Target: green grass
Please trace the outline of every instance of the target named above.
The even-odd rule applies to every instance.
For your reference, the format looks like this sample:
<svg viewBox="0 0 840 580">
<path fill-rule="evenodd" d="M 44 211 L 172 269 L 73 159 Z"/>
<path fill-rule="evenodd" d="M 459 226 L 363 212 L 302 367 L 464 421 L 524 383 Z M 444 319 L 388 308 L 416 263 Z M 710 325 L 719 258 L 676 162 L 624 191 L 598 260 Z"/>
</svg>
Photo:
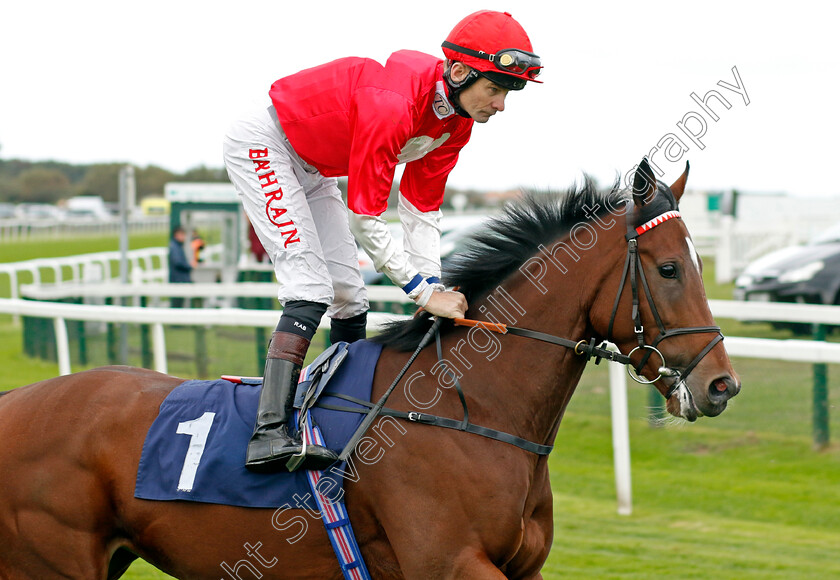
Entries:
<svg viewBox="0 0 840 580">
<path fill-rule="evenodd" d="M 119 239 L 113 235 L 102 237 L 82 237 L 54 239 L 50 238 L 29 240 L 4 240 L 0 247 L 0 263 L 15 262 L 44 257 L 62 257 L 95 252 L 115 251 L 119 250 Z M 130 238 L 130 249 L 136 249 L 157 246 L 165 246 L 167 242 L 167 233 L 155 233 L 153 234 L 133 234 Z"/>
<path fill-rule="evenodd" d="M 840 564 L 835 551 L 840 542 L 840 457 L 837 446 L 823 452 L 814 451 L 811 444 L 809 366 L 738 359 L 734 362 L 744 381 L 744 390 L 721 417 L 651 429 L 644 416 L 647 394 L 641 387 L 630 388 L 631 440 L 634 512 L 629 518 L 616 515 L 606 377 L 588 371 L 566 414 L 551 460 L 551 474 L 555 500 L 555 540 L 545 571 L 546 578 L 653 578 L 664 575 L 680 578 L 840 578 Z M 831 367 L 833 401 L 840 395 L 839 368 Z M 831 429 L 837 434 L 840 422 L 835 411 Z"/>
<path fill-rule="evenodd" d="M 589 366 L 566 414 L 550 460 L 555 520 L 555 540 L 543 573 L 545 578 L 615 578 L 756 579 L 840 578 L 840 447 L 835 443 L 828 450 L 814 451 L 812 444 L 811 401 L 812 367 L 806 364 L 738 358 L 733 362 L 743 381 L 743 390 L 721 417 L 655 427 L 648 425 L 649 390 L 634 384 L 629 390 L 633 491 L 633 515 L 617 516 L 612 453 L 606 364 Z M 254 373 L 256 352 L 253 329 L 207 329 L 208 374 L 223 372 Z M 0 321 L 0 366 L 16 371 L 0 375 L 0 390 L 56 375 L 57 365 L 22 356 L 20 329 Z M 176 353 L 169 358 L 170 372 L 185 377 L 195 376 L 195 331 L 167 328 L 167 342 Z M 767 325 L 721 321 L 727 334 L 790 338 L 790 332 L 772 329 Z M 147 564 L 138 561 L 124 577 L 137 580 L 169 578 Z M 840 365 L 828 366 L 830 401 L 840 401 Z M 707 283 L 709 298 L 730 298 L 732 289 Z M 831 406 L 831 434 L 840 438 L 840 408 Z M 91 357 L 102 358 L 103 346 L 92 336 Z M 131 338 L 133 362 L 140 359 L 135 331 Z"/>
<path fill-rule="evenodd" d="M 17 262 L 46 257 L 63 257 L 84 254 L 119 250 L 119 239 L 115 236 L 97 237 L 81 236 L 73 238 L 22 240 L 3 240 L 0 244 L 0 263 Z M 149 247 L 162 247 L 168 244 L 167 233 L 154 233 L 152 234 L 133 234 L 130 238 L 129 249 L 137 249 Z M 3 274 L 0 278 L 0 297 L 8 298 L 10 294 L 9 277 Z M 45 270 L 41 281 L 47 283 L 55 282 L 53 270 Z M 23 272 L 20 276 L 19 282 L 23 284 L 33 283 L 31 273 Z M 118 265 L 115 261 L 112 266 L 114 272 L 118 272 Z M 69 276 L 69 272 L 64 272 L 65 277 Z"/>
</svg>

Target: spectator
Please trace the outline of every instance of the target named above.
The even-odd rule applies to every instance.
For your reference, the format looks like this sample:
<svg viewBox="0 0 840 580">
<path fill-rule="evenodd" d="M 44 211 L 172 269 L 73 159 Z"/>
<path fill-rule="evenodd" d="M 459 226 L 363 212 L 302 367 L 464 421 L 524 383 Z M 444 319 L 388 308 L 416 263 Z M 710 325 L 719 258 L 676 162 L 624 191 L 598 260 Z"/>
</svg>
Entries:
<svg viewBox="0 0 840 580">
<path fill-rule="evenodd" d="M 193 267 L 188 259 L 184 250 L 184 244 L 186 240 L 186 233 L 184 229 L 180 227 L 176 227 L 173 231 L 169 246 L 169 283 L 192 283 L 191 272 Z M 184 304 L 184 297 L 172 297 L 170 301 L 171 307 L 176 308 L 181 308 Z"/>
</svg>

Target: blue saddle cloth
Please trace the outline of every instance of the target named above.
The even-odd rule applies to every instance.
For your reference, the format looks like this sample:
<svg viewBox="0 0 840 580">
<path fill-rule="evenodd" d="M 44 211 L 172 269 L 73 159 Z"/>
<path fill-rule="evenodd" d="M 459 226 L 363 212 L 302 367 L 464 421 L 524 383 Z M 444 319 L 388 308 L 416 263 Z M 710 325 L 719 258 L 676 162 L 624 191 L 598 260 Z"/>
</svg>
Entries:
<svg viewBox="0 0 840 580">
<path fill-rule="evenodd" d="M 181 500 L 249 507 L 276 508 L 286 505 L 317 510 L 317 506 L 311 495 L 305 472 L 255 474 L 244 468 L 247 444 L 253 431 L 261 384 L 239 384 L 220 379 L 211 381 L 186 381 L 174 389 L 161 404 L 159 414 L 147 433 L 137 473 L 135 497 L 152 500 Z M 331 397 L 330 393 L 342 393 L 370 402 L 373 373 L 383 346 L 367 341 L 358 341 L 346 347 L 346 359 L 323 389 L 320 401 L 346 407 L 361 407 L 348 401 Z M 359 413 L 335 411 L 315 407 L 311 412 L 312 421 L 321 428 L 327 447 L 339 454 L 365 416 Z M 330 468 L 330 475 L 339 487 L 343 482 L 343 464 Z M 309 384 L 303 380 L 299 386 L 298 401 Z"/>
</svg>

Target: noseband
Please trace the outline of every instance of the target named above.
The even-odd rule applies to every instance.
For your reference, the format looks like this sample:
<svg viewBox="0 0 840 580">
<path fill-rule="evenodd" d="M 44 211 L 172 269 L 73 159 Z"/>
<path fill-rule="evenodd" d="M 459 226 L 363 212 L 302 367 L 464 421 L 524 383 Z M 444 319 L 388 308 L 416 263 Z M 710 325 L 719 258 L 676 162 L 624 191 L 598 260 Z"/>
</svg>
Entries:
<svg viewBox="0 0 840 580">
<path fill-rule="evenodd" d="M 464 319 L 454 319 L 455 324 L 461 326 L 479 326 L 487 330 L 503 334 L 513 334 L 571 348 L 577 356 L 596 357 L 596 364 L 603 358 L 626 365 L 629 376 L 638 383 L 651 384 L 664 377 L 676 377 L 674 383 L 665 395 L 666 400 L 684 383 L 690 373 L 723 337 L 718 326 L 706 326 L 666 329 L 657 310 L 644 273 L 638 251 L 638 236 L 669 219 L 681 217 L 677 210 L 668 211 L 638 227 L 632 225 L 633 202 L 628 202 L 625 215 L 628 248 L 621 279 L 610 318 L 606 339 L 611 340 L 613 328 L 621 296 L 629 278 L 632 296 L 632 317 L 638 345 L 626 355 L 606 349 L 606 341 L 596 346 L 596 339 L 575 341 L 536 331 L 497 323 Z M 664 356 L 656 347 L 664 340 L 671 337 L 695 333 L 712 333 L 716 335 L 696 357 L 682 370 L 667 366 Z M 660 333 L 651 344 L 646 344 L 639 305 L 639 289 L 640 283 Z M 656 379 L 648 380 L 641 376 L 641 371 L 654 351 L 662 360 Z M 635 365 L 630 358 L 638 349 L 644 352 L 642 359 Z"/>
</svg>

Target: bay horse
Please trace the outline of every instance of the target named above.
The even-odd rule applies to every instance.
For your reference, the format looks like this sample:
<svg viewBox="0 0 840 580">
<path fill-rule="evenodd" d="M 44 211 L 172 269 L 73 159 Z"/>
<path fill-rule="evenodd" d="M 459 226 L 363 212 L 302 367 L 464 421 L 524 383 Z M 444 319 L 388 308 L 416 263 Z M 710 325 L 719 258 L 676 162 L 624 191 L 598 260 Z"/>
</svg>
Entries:
<svg viewBox="0 0 840 580">
<path fill-rule="evenodd" d="M 451 387 L 457 376 L 472 421 L 544 445 L 552 445 L 565 410 L 589 358 L 608 352 L 595 345 L 608 338 L 645 380 L 651 380 L 667 399 L 668 412 L 689 419 L 720 414 L 741 388 L 707 304 L 698 259 L 677 209 L 689 169 L 670 187 L 656 180 L 646 160 L 636 170 L 633 188 L 599 193 L 589 179 L 560 198 L 532 196 L 510 207 L 483 232 L 448 274 L 447 284 L 460 287 L 470 302 L 469 317 L 494 324 L 468 327 L 445 321 L 439 331 L 440 348 L 425 347 L 415 360 L 411 375 L 392 395 L 387 405 L 397 410 L 430 412 L 461 420 L 464 408 Z M 141 500 L 134 497 L 135 479 L 144 438 L 165 396 L 183 380 L 136 367 L 103 367 L 20 387 L 0 398 L 0 579 L 118 578 L 138 556 L 177 578 L 341 578 L 324 526 L 302 509 L 259 509 L 190 502 Z M 345 500 L 361 550 L 373 578 L 538 578 L 553 541 L 552 501 L 547 456 L 472 434 L 392 419 L 379 461 L 355 461 L 356 476 L 345 481 Z M 380 398 L 432 323 L 420 316 L 389 328 L 375 339 L 385 345 L 374 374 L 373 400 Z"/>
</svg>

